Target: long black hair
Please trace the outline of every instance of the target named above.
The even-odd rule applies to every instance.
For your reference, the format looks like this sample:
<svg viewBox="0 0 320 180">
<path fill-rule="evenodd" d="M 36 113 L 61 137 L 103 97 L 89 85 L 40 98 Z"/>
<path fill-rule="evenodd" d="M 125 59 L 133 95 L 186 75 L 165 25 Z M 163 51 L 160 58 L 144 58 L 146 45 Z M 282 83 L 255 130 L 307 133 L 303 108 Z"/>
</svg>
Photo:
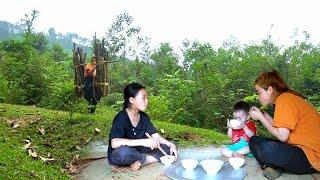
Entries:
<svg viewBox="0 0 320 180">
<path fill-rule="evenodd" d="M 129 102 L 130 97 L 135 97 L 140 90 L 142 89 L 146 89 L 145 87 L 138 83 L 131 83 L 127 85 L 124 89 L 124 98 L 123 109 L 125 109 L 129 107 L 130 105 L 130 100 Z"/>
</svg>

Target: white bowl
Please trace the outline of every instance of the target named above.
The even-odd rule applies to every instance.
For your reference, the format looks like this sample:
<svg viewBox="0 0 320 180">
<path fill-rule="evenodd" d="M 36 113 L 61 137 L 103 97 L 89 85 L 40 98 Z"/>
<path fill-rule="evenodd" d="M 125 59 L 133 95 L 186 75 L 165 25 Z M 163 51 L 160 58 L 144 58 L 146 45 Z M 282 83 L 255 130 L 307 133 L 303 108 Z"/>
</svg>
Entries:
<svg viewBox="0 0 320 180">
<path fill-rule="evenodd" d="M 181 162 L 183 167 L 187 170 L 193 170 L 196 166 L 197 168 L 198 161 L 193 159 L 183 159 Z"/>
<path fill-rule="evenodd" d="M 169 166 L 174 162 L 175 158 L 175 156 L 171 155 L 167 155 L 169 156 L 164 156 L 160 157 L 160 160 L 164 165 Z"/>
<path fill-rule="evenodd" d="M 240 121 L 235 119 L 233 119 L 229 120 L 229 121 L 231 128 L 235 128 L 239 126 L 241 123 Z"/>
<path fill-rule="evenodd" d="M 244 165 L 245 160 L 243 158 L 231 157 L 233 158 L 229 158 L 229 164 L 235 169 L 237 169 Z"/>
<path fill-rule="evenodd" d="M 207 159 L 209 160 L 205 160 L 201 161 L 201 164 L 203 168 L 207 173 L 207 174 L 211 175 L 215 175 L 222 167 L 224 163 L 223 161 L 219 160 L 211 159 Z"/>
</svg>

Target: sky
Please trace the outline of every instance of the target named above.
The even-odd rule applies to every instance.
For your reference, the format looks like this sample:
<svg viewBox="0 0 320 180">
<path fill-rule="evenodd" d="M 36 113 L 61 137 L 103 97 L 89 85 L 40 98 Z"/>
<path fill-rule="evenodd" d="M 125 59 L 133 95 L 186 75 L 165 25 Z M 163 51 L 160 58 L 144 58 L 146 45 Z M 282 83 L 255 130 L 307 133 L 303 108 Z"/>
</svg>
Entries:
<svg viewBox="0 0 320 180">
<path fill-rule="evenodd" d="M 248 44 L 261 41 L 271 34 L 272 40 L 279 45 L 291 45 L 295 39 L 303 37 L 301 32 L 306 31 L 311 35 L 311 42 L 315 44 L 320 44 L 320 25 L 319 23 L 320 11 L 318 10 L 319 4 L 316 0 L 53 0 L 1 0 L 0 13 L 0 19 L 14 23 L 18 22 L 26 14 L 30 14 L 33 9 L 40 11 L 39 16 L 35 22 L 35 27 L 36 31 L 47 31 L 50 27 L 54 27 L 56 31 L 62 33 L 73 32 L 85 37 L 91 39 L 96 31 L 98 37 L 102 37 L 110 26 L 115 20 L 117 15 L 127 12 L 134 18 L 134 24 L 141 27 L 141 32 L 145 35 L 151 38 L 151 42 L 155 45 L 164 42 L 169 42 L 175 45 L 180 45 L 183 39 L 196 40 L 203 42 L 208 42 L 215 47 L 220 47 L 224 41 L 234 39 L 241 44 Z M 293 37 L 295 31 L 297 36 Z"/>
</svg>

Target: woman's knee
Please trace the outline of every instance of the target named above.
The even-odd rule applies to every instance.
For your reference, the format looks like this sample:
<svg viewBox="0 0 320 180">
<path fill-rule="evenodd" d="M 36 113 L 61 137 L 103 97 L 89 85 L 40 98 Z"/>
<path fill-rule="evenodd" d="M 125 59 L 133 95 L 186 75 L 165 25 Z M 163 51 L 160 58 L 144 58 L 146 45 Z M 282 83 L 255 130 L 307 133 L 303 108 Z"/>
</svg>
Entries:
<svg viewBox="0 0 320 180">
<path fill-rule="evenodd" d="M 140 159 L 136 158 L 138 157 L 140 153 L 135 149 L 131 147 L 127 146 L 121 146 L 117 148 L 111 153 L 111 157 L 109 157 L 109 161 L 112 161 L 109 163 L 116 165 L 129 165 L 135 161 Z"/>
<path fill-rule="evenodd" d="M 274 154 L 277 153 L 278 153 L 279 146 L 278 142 L 272 141 L 270 141 L 260 142 L 256 150 L 257 155 L 258 155 L 260 160 L 265 163 L 272 162 L 274 158 Z"/>
<path fill-rule="evenodd" d="M 251 152 L 255 152 L 257 148 L 261 138 L 258 136 L 252 136 L 249 141 L 249 148 Z"/>
<path fill-rule="evenodd" d="M 121 146 L 117 148 L 112 152 L 118 156 L 122 157 L 123 156 L 127 156 L 125 155 L 130 154 L 130 152 L 136 150 L 128 146 Z"/>
</svg>

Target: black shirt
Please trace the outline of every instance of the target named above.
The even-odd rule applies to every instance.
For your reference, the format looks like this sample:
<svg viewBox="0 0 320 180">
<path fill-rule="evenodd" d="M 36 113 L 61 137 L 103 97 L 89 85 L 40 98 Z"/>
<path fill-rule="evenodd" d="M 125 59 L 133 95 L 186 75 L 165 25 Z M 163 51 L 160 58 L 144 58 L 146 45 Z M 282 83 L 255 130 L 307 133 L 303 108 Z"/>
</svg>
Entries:
<svg viewBox="0 0 320 180">
<path fill-rule="evenodd" d="M 136 127 L 132 125 L 129 117 L 126 110 L 125 109 L 121 111 L 114 117 L 113 122 L 109 136 L 108 156 L 108 158 L 114 149 L 111 146 L 111 141 L 114 137 L 115 138 L 138 139 L 147 138 L 145 134 L 146 132 L 150 134 L 151 135 L 157 132 L 155 128 L 152 124 L 150 120 L 150 119 L 146 113 L 140 111 L 140 119 Z"/>
</svg>

